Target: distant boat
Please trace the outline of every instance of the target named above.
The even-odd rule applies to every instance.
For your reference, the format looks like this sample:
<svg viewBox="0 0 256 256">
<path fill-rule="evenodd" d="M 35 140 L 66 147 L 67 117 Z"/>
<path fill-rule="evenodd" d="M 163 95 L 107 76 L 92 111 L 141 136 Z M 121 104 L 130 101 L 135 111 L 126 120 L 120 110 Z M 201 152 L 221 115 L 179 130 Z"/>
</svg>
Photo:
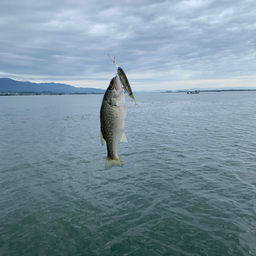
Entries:
<svg viewBox="0 0 256 256">
<path fill-rule="evenodd" d="M 199 94 L 199 91 L 197 90 L 193 91 L 187 91 L 187 94 Z"/>
</svg>

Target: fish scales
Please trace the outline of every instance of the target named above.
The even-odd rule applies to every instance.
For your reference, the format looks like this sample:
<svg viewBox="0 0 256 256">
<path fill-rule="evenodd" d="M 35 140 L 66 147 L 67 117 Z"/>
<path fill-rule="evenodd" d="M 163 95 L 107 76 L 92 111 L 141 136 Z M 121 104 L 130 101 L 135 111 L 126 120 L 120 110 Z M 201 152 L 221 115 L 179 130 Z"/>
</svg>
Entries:
<svg viewBox="0 0 256 256">
<path fill-rule="evenodd" d="M 125 97 L 123 91 L 123 89 L 118 76 L 115 76 L 111 81 L 109 86 L 104 95 L 103 99 L 100 113 L 101 125 L 101 140 L 103 145 L 106 140 L 107 146 L 107 151 L 108 155 L 107 155 L 105 167 L 108 169 L 114 165 L 123 166 L 117 154 L 117 145 L 120 141 L 127 142 L 126 138 L 124 134 L 125 118 L 126 113 L 125 102 Z"/>
<path fill-rule="evenodd" d="M 104 100 L 101 114 L 102 126 L 104 127 L 102 130 L 103 137 L 107 142 L 108 140 L 107 147 L 108 155 L 110 158 L 114 158 L 115 146 L 115 137 L 114 135 L 121 129 L 117 127 L 119 122 L 121 123 L 121 121 L 119 117 L 119 112 L 116 106 L 112 106 L 105 101 Z"/>
</svg>

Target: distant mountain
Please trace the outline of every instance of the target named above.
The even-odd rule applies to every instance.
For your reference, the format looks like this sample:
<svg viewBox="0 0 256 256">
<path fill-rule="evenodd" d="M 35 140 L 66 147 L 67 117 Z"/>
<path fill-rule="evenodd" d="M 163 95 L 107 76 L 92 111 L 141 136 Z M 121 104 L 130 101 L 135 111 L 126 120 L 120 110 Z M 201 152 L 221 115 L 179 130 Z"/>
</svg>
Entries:
<svg viewBox="0 0 256 256">
<path fill-rule="evenodd" d="M 39 83 L 23 82 L 14 80 L 7 78 L 0 78 L 0 92 L 38 92 L 38 93 L 42 92 L 63 93 L 103 93 L 106 91 L 105 90 L 93 88 L 77 88 L 66 84 L 54 83 Z"/>
</svg>

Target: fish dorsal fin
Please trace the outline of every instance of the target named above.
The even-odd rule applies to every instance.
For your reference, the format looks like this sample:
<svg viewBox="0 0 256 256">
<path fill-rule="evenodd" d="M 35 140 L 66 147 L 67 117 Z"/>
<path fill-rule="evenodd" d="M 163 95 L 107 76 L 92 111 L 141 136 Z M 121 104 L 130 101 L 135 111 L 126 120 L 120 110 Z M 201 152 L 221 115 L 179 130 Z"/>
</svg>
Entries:
<svg viewBox="0 0 256 256">
<path fill-rule="evenodd" d="M 128 142 L 128 141 L 124 132 L 123 132 L 120 142 Z"/>
<path fill-rule="evenodd" d="M 105 140 L 103 137 L 102 132 L 100 130 L 101 143 L 103 145 L 104 145 L 106 141 Z"/>
</svg>

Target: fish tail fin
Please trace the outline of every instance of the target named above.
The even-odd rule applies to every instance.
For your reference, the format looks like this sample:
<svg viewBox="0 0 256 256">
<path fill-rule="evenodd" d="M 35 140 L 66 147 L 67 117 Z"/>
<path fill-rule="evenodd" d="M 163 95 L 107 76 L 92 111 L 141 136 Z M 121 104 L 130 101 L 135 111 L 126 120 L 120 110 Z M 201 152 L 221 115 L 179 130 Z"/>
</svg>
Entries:
<svg viewBox="0 0 256 256">
<path fill-rule="evenodd" d="M 105 165 L 105 169 L 109 169 L 113 166 L 118 166 L 122 167 L 122 164 L 118 156 L 115 156 L 113 159 L 108 156 L 107 156 Z"/>
</svg>

